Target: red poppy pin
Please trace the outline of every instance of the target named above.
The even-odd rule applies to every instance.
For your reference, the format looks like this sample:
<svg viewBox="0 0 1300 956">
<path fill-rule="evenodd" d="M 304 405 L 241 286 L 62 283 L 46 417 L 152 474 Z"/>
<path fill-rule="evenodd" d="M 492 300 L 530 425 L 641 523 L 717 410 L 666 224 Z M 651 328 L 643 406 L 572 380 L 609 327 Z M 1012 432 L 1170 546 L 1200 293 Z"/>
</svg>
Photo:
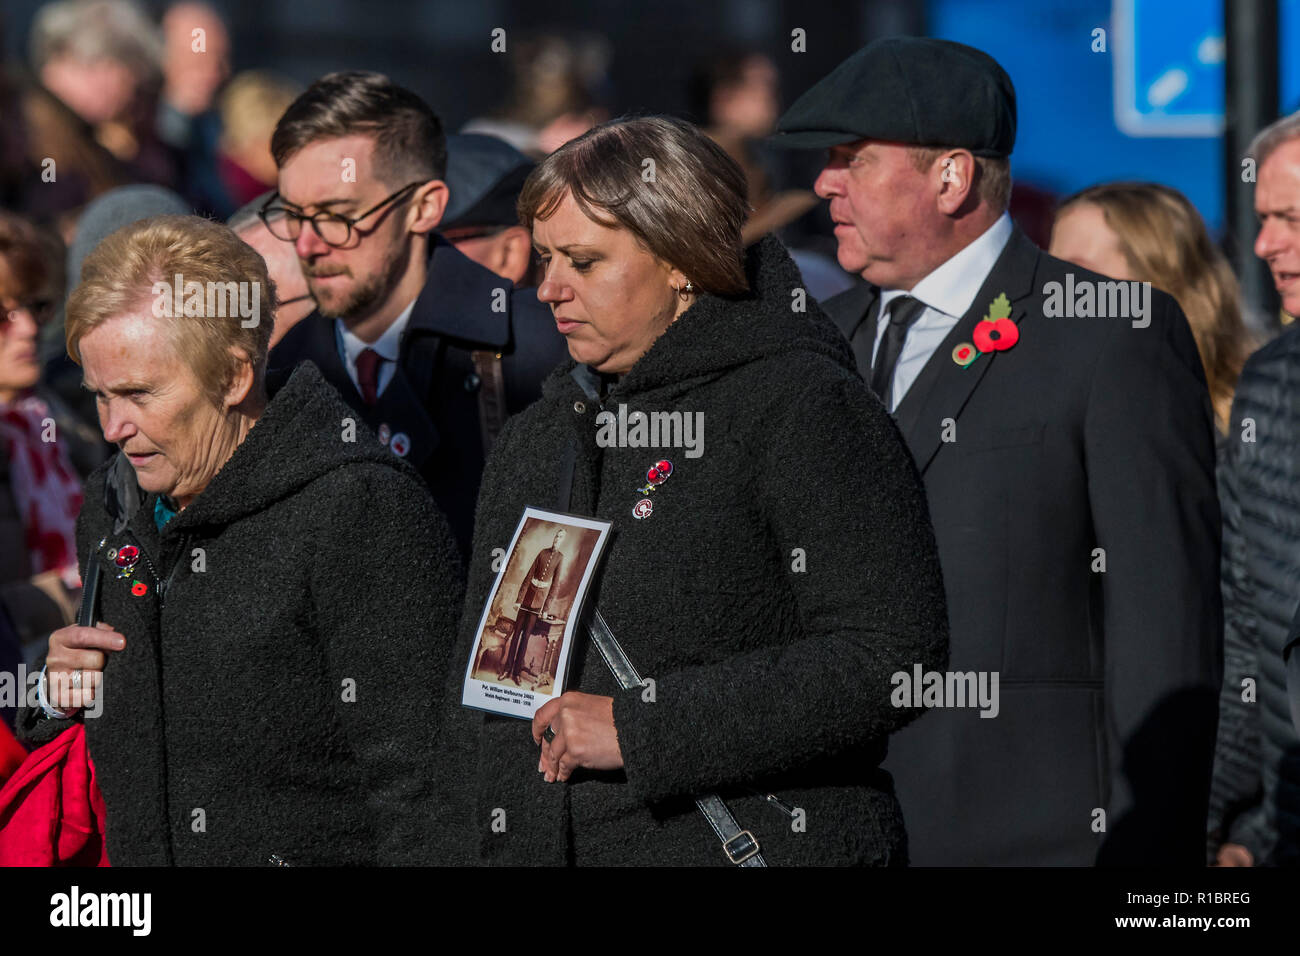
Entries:
<svg viewBox="0 0 1300 956">
<path fill-rule="evenodd" d="M 986 316 L 977 323 L 973 331 L 973 346 L 963 342 L 954 349 L 953 360 L 958 366 L 969 367 L 982 354 L 1011 349 L 1019 340 L 1019 329 L 1015 322 L 1010 319 L 1011 305 L 1005 293 L 999 293 L 988 309 Z"/>
<path fill-rule="evenodd" d="M 132 595 L 137 597 L 142 596 L 147 593 L 148 587 L 145 583 L 137 580 L 133 584 L 131 590 Z"/>
</svg>

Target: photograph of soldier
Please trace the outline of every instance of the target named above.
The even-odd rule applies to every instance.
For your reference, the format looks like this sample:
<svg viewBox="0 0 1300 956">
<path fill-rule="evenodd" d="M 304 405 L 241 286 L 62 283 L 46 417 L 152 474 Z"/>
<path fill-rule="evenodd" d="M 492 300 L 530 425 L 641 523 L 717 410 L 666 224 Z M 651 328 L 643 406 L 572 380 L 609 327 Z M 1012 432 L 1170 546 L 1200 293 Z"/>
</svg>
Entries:
<svg viewBox="0 0 1300 956">
<path fill-rule="evenodd" d="M 486 682 L 526 688 L 549 693 L 555 682 L 563 635 L 585 567 L 592 558 L 600 531 L 536 518 L 527 519 L 512 552 L 479 639 L 472 678 Z"/>
</svg>

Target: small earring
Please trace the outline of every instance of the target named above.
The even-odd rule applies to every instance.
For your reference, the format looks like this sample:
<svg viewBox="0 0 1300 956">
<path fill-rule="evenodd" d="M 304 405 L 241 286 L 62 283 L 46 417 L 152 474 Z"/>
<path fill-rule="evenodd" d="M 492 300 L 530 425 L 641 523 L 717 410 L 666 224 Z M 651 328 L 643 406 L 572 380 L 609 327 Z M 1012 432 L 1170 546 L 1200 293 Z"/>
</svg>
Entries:
<svg viewBox="0 0 1300 956">
<path fill-rule="evenodd" d="M 685 287 L 685 291 L 688 293 L 692 293 L 694 290 L 693 283 L 689 280 L 688 280 Z"/>
</svg>

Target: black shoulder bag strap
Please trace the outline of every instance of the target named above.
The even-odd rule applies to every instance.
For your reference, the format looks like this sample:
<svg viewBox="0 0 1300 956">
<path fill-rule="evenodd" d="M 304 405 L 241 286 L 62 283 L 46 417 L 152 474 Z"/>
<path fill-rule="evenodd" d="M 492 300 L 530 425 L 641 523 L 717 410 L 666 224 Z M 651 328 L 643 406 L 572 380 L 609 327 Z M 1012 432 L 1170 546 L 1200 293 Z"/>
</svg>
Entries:
<svg viewBox="0 0 1300 956">
<path fill-rule="evenodd" d="M 94 627 L 97 619 L 97 607 L 101 573 L 101 552 L 107 538 L 103 538 L 87 560 L 83 583 L 82 599 L 77 618 L 77 625 L 83 627 Z"/>
<path fill-rule="evenodd" d="M 729 862 L 740 867 L 766 867 L 758 842 L 752 833 L 740 826 L 718 794 L 709 793 L 696 798 L 696 805 L 718 838 Z M 587 634 L 622 690 L 629 690 L 644 687 L 645 683 L 613 634 L 598 608 L 592 607 L 585 618 Z M 565 453 L 560 470 L 557 508 L 562 512 L 570 511 L 573 476 L 576 465 L 577 449 L 571 443 Z"/>
</svg>

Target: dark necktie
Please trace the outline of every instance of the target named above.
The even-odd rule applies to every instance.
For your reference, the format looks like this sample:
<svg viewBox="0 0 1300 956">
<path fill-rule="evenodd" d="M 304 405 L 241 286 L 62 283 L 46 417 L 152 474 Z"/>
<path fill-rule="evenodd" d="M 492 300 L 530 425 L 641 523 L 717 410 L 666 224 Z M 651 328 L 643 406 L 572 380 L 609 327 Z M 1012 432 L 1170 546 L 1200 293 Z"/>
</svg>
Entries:
<svg viewBox="0 0 1300 956">
<path fill-rule="evenodd" d="M 356 364 L 358 383 L 363 402 L 368 406 L 373 406 L 377 399 L 378 369 L 383 360 L 375 350 L 366 347 L 357 357 Z"/>
<path fill-rule="evenodd" d="M 925 309 L 925 305 L 913 297 L 904 295 L 893 298 L 888 307 L 889 316 L 882 340 L 878 348 L 871 374 L 870 387 L 886 406 L 890 407 L 893 377 L 908 331 Z"/>
</svg>

